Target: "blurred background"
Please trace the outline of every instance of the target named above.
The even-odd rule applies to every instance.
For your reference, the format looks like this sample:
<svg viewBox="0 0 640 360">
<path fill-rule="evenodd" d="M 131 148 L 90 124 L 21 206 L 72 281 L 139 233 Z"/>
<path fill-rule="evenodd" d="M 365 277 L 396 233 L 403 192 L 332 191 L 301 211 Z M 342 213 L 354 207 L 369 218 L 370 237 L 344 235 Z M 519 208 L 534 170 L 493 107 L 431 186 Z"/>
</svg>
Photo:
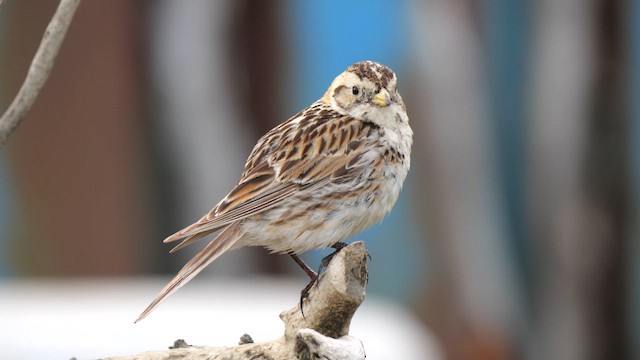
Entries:
<svg viewBox="0 0 640 360">
<path fill-rule="evenodd" d="M 361 59 L 379 61 L 395 69 L 415 134 L 411 170 L 398 203 L 386 220 L 353 238 L 365 240 L 371 255 L 369 297 L 385 299 L 404 307 L 434 335 L 445 359 L 640 359 L 640 247 L 637 209 L 640 174 L 640 0 L 552 0 L 252 1 L 246 0 L 132 1 L 84 1 L 75 16 L 52 73 L 38 100 L 0 153 L 0 279 L 6 281 L 127 278 L 162 274 L 167 281 L 198 249 L 171 254 L 161 240 L 205 213 L 236 184 L 251 148 L 262 134 L 320 97 L 337 74 Z M 6 109 L 19 88 L 57 1 L 8 0 L 0 10 L 0 109 Z M 305 276 L 287 256 L 269 255 L 264 249 L 244 249 L 220 258 L 202 277 L 246 279 L 256 275 L 293 276 L 302 287 Z M 314 268 L 327 252 L 317 251 L 304 255 Z M 140 299 L 140 311 L 155 294 L 153 290 Z"/>
</svg>

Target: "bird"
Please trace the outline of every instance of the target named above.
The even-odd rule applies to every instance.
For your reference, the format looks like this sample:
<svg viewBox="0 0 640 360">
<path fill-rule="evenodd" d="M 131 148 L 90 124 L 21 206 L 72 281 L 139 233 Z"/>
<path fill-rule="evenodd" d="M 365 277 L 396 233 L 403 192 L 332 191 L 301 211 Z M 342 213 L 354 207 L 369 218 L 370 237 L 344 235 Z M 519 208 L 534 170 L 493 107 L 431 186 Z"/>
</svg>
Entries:
<svg viewBox="0 0 640 360">
<path fill-rule="evenodd" d="M 332 247 L 338 251 L 345 245 L 342 241 L 381 221 L 390 212 L 397 200 L 410 167 L 410 158 L 413 136 L 405 106 L 397 87 L 397 75 L 388 67 L 375 61 L 361 61 L 351 65 L 333 80 L 328 89 L 321 98 L 271 130 L 259 139 L 248 158 L 238 184 L 202 218 L 165 239 L 164 243 L 180 241 L 170 252 L 174 252 L 220 230 L 218 234 L 178 272 L 141 314 L 135 322 L 142 320 L 163 301 L 225 252 L 249 246 L 261 246 L 273 253 L 288 254 L 307 274 L 311 280 L 301 293 L 300 305 L 319 276 L 297 256 L 311 250 Z"/>
</svg>

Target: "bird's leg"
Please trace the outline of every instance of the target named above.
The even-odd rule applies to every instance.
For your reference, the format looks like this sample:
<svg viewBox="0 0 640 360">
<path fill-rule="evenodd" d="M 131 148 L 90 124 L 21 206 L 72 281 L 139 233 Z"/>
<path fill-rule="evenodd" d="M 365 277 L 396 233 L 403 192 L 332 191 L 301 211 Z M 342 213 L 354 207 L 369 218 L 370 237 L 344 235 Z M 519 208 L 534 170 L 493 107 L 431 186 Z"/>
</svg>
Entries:
<svg viewBox="0 0 640 360">
<path fill-rule="evenodd" d="M 301 267 L 310 278 L 310 282 L 302 289 L 300 299 L 300 309 L 304 318 L 303 303 L 304 299 L 308 298 L 309 292 L 313 284 L 317 282 L 318 278 L 318 274 L 312 269 L 301 259 L 294 253 L 289 254 L 294 261 Z"/>
<path fill-rule="evenodd" d="M 305 272 L 309 277 L 313 281 L 317 280 L 318 274 L 312 269 L 301 259 L 295 254 L 291 253 L 292 254 L 289 254 L 292 258 Z"/>
</svg>

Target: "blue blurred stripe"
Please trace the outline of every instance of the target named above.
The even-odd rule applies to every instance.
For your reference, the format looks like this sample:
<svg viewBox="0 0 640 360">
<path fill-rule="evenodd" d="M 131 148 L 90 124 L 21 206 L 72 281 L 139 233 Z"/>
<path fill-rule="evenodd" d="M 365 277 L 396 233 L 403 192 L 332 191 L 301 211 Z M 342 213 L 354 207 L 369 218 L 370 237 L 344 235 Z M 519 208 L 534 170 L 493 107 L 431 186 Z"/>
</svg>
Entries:
<svg viewBox="0 0 640 360">
<path fill-rule="evenodd" d="M 521 290 L 530 291 L 527 286 L 531 284 L 531 266 L 527 256 L 525 218 L 526 185 L 525 181 L 526 113 L 526 93 L 528 69 L 528 55 L 527 51 L 531 46 L 528 32 L 530 19 L 529 2 L 522 0 L 486 0 L 485 29 L 487 36 L 488 61 L 490 73 L 491 106 L 497 143 L 496 149 L 499 168 L 500 189 L 503 189 L 508 227 L 508 238 L 513 242 L 506 244 L 514 254 L 512 263 L 520 273 L 522 282 L 526 286 Z"/>
</svg>

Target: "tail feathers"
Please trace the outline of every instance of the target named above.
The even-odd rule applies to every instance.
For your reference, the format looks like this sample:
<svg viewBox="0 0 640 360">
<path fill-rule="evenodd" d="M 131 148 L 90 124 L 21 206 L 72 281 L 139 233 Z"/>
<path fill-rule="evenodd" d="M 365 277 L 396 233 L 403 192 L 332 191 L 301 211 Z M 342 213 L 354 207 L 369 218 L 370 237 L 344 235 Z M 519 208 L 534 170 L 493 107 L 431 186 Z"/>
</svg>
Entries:
<svg viewBox="0 0 640 360">
<path fill-rule="evenodd" d="M 161 291 L 146 309 L 142 313 L 135 322 L 142 320 L 152 311 L 165 299 L 194 277 L 208 265 L 218 257 L 231 248 L 241 237 L 243 233 L 237 221 L 225 229 L 219 236 L 214 239 L 183 267 L 178 273 Z"/>
</svg>

